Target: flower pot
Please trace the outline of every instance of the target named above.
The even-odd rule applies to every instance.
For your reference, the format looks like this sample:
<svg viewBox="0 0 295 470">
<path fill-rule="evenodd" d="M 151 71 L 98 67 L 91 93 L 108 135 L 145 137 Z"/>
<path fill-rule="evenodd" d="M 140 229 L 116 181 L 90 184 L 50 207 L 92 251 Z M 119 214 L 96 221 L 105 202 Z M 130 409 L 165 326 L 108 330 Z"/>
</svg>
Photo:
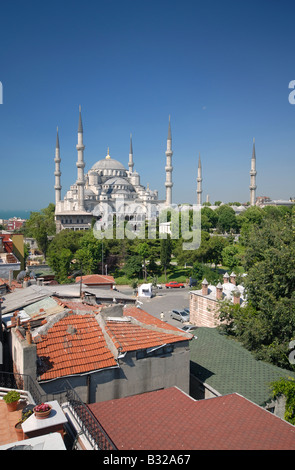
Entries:
<svg viewBox="0 0 295 470">
<path fill-rule="evenodd" d="M 22 427 L 22 423 L 21 422 L 17 422 L 15 426 L 15 430 L 17 435 L 17 440 L 19 441 L 24 440 L 24 435 Z"/>
<path fill-rule="evenodd" d="M 40 410 L 40 406 L 42 406 L 43 405 L 38 405 L 34 407 L 33 412 L 34 410 L 34 414 L 37 419 L 44 419 L 48 417 L 49 417 L 50 414 L 52 409 L 51 405 L 47 404 L 46 405 L 47 409 L 43 411 L 44 410 Z"/>
<path fill-rule="evenodd" d="M 7 408 L 9 412 L 11 412 L 16 411 L 16 410 L 18 406 L 18 400 L 13 402 L 7 403 L 5 404 L 7 404 Z"/>
</svg>

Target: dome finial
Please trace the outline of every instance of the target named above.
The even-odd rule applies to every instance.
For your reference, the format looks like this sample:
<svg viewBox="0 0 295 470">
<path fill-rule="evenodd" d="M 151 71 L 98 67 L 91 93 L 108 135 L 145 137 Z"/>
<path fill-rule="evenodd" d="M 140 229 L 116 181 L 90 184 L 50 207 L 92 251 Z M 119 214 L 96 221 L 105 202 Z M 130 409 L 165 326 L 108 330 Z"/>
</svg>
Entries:
<svg viewBox="0 0 295 470">
<path fill-rule="evenodd" d="M 106 159 L 110 159 L 111 158 L 109 154 L 109 147 L 108 147 Z"/>
</svg>

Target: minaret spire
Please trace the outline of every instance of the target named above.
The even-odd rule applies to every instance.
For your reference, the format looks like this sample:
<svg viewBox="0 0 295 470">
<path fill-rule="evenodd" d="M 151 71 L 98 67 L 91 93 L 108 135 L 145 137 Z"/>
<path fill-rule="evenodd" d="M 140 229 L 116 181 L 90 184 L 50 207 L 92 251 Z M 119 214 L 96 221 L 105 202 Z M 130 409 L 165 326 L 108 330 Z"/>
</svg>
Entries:
<svg viewBox="0 0 295 470">
<path fill-rule="evenodd" d="M 198 167 L 197 180 L 197 204 L 200 205 L 202 204 L 202 172 L 201 163 L 200 152 L 199 155 Z"/>
<path fill-rule="evenodd" d="M 134 164 L 133 159 L 133 151 L 132 138 L 132 134 L 130 134 L 130 143 L 129 158 L 128 167 L 129 165 L 129 170 L 130 174 L 133 173 L 133 168 Z"/>
<path fill-rule="evenodd" d="M 61 174 L 60 167 L 60 161 L 61 163 L 60 154 L 60 150 L 59 139 L 58 128 L 57 126 L 56 146 L 54 163 L 55 161 L 55 173 L 54 171 L 55 179 L 55 187 L 54 185 L 55 193 L 55 204 L 57 204 L 61 199 L 61 191 L 62 187 L 60 181 Z"/>
<path fill-rule="evenodd" d="M 84 205 L 84 188 L 85 184 L 84 179 L 84 169 L 85 165 L 84 160 L 84 151 L 85 147 L 83 143 L 83 130 L 81 112 L 81 106 L 79 106 L 79 113 L 78 136 L 78 142 L 76 148 L 78 153 L 78 157 L 76 165 L 77 167 L 77 175 L 78 197 L 78 210 L 83 211 L 85 210 Z"/>
<path fill-rule="evenodd" d="M 172 148 L 172 138 L 171 129 L 170 114 L 169 116 L 168 134 L 167 139 L 167 149 L 165 153 L 166 155 L 166 167 L 165 165 L 166 177 L 165 185 L 166 189 L 166 205 L 171 205 L 172 203 L 172 185 L 173 187 L 172 178 L 172 173 L 173 169 L 172 164 L 172 157 L 173 153 Z"/>
<path fill-rule="evenodd" d="M 257 189 L 256 182 L 256 173 L 257 175 L 256 166 L 256 157 L 255 142 L 255 138 L 253 138 L 253 145 L 251 162 L 250 179 L 250 206 L 254 206 L 256 202 L 256 187 Z"/>
</svg>

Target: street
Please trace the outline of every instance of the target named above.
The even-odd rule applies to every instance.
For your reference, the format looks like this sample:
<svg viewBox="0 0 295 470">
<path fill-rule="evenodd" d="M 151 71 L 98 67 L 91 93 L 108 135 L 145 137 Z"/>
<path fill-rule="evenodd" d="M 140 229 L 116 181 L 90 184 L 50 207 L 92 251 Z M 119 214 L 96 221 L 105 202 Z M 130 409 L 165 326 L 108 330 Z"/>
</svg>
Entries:
<svg viewBox="0 0 295 470">
<path fill-rule="evenodd" d="M 149 299 L 140 297 L 139 296 L 138 301 L 141 302 L 140 307 L 148 313 L 160 319 L 161 319 L 161 313 L 165 314 L 163 320 L 170 324 L 180 328 L 182 327 L 182 323 L 179 321 L 170 318 L 170 313 L 172 309 L 181 310 L 185 308 L 189 308 L 189 293 L 191 289 L 188 287 L 183 288 L 167 289 L 165 288 L 156 290 L 156 296 Z M 118 290 L 129 295 L 132 295 L 132 288 L 125 286 L 118 286 Z"/>
</svg>

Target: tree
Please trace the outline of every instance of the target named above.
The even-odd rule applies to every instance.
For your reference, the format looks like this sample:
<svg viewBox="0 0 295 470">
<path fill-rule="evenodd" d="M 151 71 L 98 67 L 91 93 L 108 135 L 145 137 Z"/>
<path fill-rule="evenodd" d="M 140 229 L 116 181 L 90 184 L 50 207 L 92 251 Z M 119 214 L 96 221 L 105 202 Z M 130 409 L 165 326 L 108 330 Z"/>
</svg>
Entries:
<svg viewBox="0 0 295 470">
<path fill-rule="evenodd" d="M 291 368 L 288 358 L 288 352 L 289 342 L 294 338 L 295 326 L 295 268 L 294 264 L 295 254 L 295 235 L 292 225 L 292 213 L 284 213 L 277 211 L 271 211 L 266 214 L 259 228 L 255 223 L 249 233 L 248 242 L 245 252 L 245 263 L 247 274 L 244 280 L 244 284 L 247 295 L 247 306 L 233 309 L 231 305 L 222 307 L 221 318 L 227 319 L 232 328 L 228 328 L 227 332 L 237 337 L 249 350 L 253 351 L 258 359 L 265 360 L 280 367 Z"/>
<path fill-rule="evenodd" d="M 55 205 L 52 203 L 50 203 L 47 208 L 41 209 L 41 212 L 30 212 L 30 218 L 25 222 L 24 229 L 24 236 L 29 237 L 35 238 L 39 249 L 43 252 L 44 256 L 46 257 L 49 244 L 49 240 L 48 237 L 56 234 L 56 229 L 54 217 L 55 209 Z"/>
<path fill-rule="evenodd" d="M 137 248 L 137 252 L 140 256 L 141 257 L 141 261 L 143 264 L 144 273 L 145 279 L 146 280 L 147 273 L 146 268 L 146 261 L 150 254 L 150 250 L 148 245 L 145 241 L 144 243 L 139 243 L 138 247 Z"/>
<path fill-rule="evenodd" d="M 169 235 L 168 234 L 167 239 L 161 239 L 161 249 L 160 256 L 161 264 L 164 270 L 165 276 L 166 281 L 167 279 L 167 268 L 170 264 L 172 252 L 172 245 L 171 240 Z"/>
<path fill-rule="evenodd" d="M 238 255 L 239 253 L 237 246 L 233 245 L 229 245 L 225 247 L 224 247 L 221 254 L 222 258 L 223 265 L 228 267 L 231 271 L 232 270 L 237 266 L 239 265 L 240 261 L 240 259 Z"/>
<path fill-rule="evenodd" d="M 56 278 L 60 283 L 64 283 L 68 281 L 68 277 L 70 272 L 71 261 L 75 258 L 76 251 L 80 249 L 81 240 L 85 232 L 67 230 L 63 230 L 54 237 L 49 246 L 48 250 L 47 259 L 48 265 L 52 268 L 55 273 Z"/>
<path fill-rule="evenodd" d="M 222 205 L 216 209 L 216 214 L 218 218 L 217 223 L 217 228 L 222 232 L 230 232 L 232 229 L 233 231 L 237 229 L 237 225 L 236 216 L 234 211 L 231 206 L 226 205 Z"/>
<path fill-rule="evenodd" d="M 124 271 L 128 278 L 130 278 L 130 279 L 139 277 L 142 271 L 142 261 L 141 256 L 137 254 L 128 257 L 127 262 L 126 262 L 124 267 Z"/>
<path fill-rule="evenodd" d="M 295 381 L 293 378 L 285 379 L 287 378 L 282 378 L 279 380 L 271 383 L 271 388 L 274 399 L 282 395 L 284 395 L 286 399 L 285 413 L 284 416 L 285 420 L 289 422 L 295 426 Z"/>
<path fill-rule="evenodd" d="M 207 257 L 207 261 L 208 261 L 215 264 L 215 268 L 222 260 L 222 254 L 223 250 L 226 246 L 228 243 L 227 241 L 224 237 L 215 235 L 217 236 L 214 236 L 210 237 L 208 245 Z"/>
<path fill-rule="evenodd" d="M 99 266 L 102 261 L 102 257 L 103 255 L 106 259 L 107 253 L 105 245 L 102 248 L 103 240 L 95 238 L 92 231 L 86 231 L 81 238 L 80 248 L 74 253 L 75 258 L 79 261 L 82 267 L 83 274 L 97 274 L 99 271 Z"/>
</svg>

